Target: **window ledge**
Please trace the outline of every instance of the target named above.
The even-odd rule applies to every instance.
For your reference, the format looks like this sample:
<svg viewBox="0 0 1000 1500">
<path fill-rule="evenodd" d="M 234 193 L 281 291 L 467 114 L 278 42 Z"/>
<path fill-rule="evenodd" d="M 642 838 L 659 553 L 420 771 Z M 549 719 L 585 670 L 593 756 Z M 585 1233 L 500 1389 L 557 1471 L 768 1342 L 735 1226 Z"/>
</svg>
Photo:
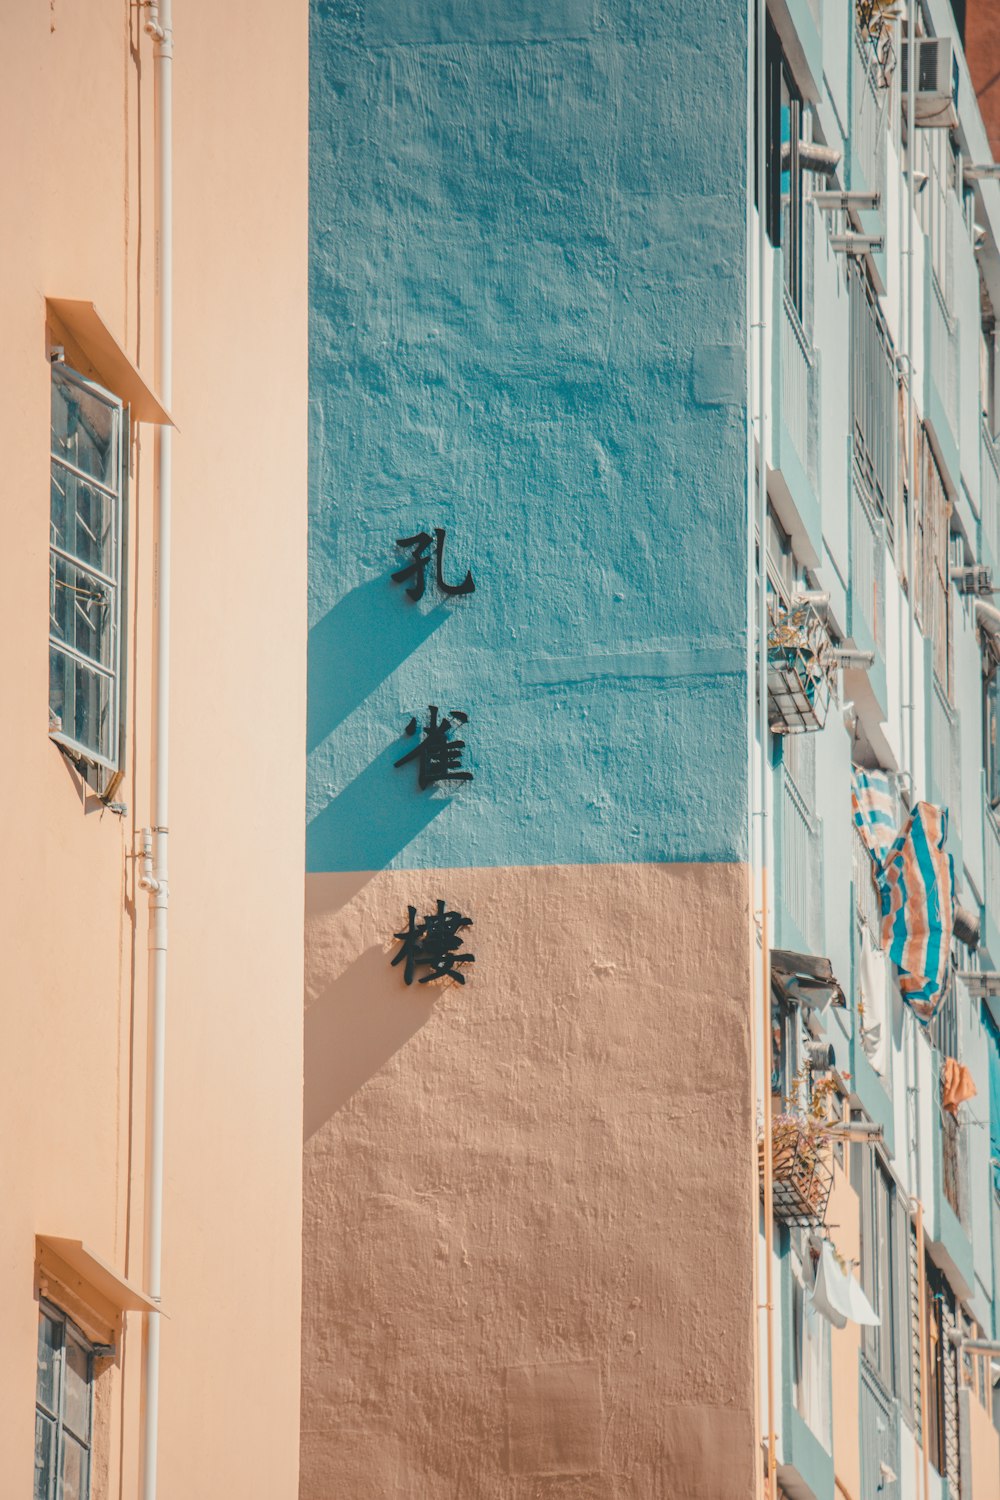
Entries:
<svg viewBox="0 0 1000 1500">
<path fill-rule="evenodd" d="M 159 1304 L 123 1277 L 79 1240 L 36 1234 L 36 1287 L 57 1303 L 68 1294 L 74 1303 L 81 1305 L 92 1315 L 84 1318 L 85 1332 L 97 1331 L 107 1342 L 114 1342 L 110 1336 L 122 1313 L 129 1311 L 160 1312 Z M 78 1308 L 64 1308 L 73 1316 L 77 1316 Z"/>
<path fill-rule="evenodd" d="M 63 345 L 68 363 L 81 374 L 92 378 L 129 404 L 133 420 L 173 426 L 172 418 L 115 338 L 92 301 L 46 297 L 46 310 L 51 342 Z"/>
</svg>

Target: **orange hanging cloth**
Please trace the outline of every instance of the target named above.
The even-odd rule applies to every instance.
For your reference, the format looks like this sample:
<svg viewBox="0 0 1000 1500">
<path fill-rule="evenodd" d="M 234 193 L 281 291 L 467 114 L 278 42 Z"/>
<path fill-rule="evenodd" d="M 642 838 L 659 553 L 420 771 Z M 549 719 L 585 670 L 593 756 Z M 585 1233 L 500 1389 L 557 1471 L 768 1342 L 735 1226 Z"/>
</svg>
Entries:
<svg viewBox="0 0 1000 1500">
<path fill-rule="evenodd" d="M 949 1057 L 944 1060 L 942 1071 L 942 1108 L 957 1117 L 959 1104 L 975 1096 L 977 1092 L 976 1086 L 967 1067 L 953 1058 Z"/>
</svg>

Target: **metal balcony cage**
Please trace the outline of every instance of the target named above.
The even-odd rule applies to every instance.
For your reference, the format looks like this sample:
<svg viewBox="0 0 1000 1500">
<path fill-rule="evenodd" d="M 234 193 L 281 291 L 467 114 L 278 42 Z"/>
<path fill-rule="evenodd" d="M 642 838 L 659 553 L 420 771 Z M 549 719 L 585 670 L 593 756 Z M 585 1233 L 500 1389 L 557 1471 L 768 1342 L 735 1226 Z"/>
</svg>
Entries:
<svg viewBox="0 0 1000 1500">
<path fill-rule="evenodd" d="M 787 606 L 773 598 L 769 606 L 768 647 L 769 726 L 774 734 L 789 734 L 819 731 L 825 724 L 833 688 L 836 660 L 825 623 L 812 602 L 804 601 Z"/>
<path fill-rule="evenodd" d="M 774 1217 L 789 1226 L 816 1228 L 824 1224 L 833 1181 L 832 1151 L 829 1140 L 802 1121 L 778 1116 L 772 1125 L 772 1192 Z M 764 1148 L 762 1139 L 758 1148 L 761 1155 Z"/>
</svg>

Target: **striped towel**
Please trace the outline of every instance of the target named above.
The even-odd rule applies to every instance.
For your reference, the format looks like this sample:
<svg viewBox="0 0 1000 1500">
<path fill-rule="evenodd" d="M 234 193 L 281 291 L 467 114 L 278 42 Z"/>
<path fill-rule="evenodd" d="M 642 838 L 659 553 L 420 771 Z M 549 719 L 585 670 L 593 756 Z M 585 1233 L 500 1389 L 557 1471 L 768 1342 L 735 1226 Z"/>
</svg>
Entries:
<svg viewBox="0 0 1000 1500">
<path fill-rule="evenodd" d="M 902 832 L 890 848 L 878 876 L 882 902 L 882 944 L 899 971 L 900 992 L 920 1021 L 930 1023 L 946 994 L 953 924 L 954 890 L 953 860 L 944 850 L 948 821 L 947 810 L 919 801 Z"/>
<path fill-rule="evenodd" d="M 852 769 L 852 806 L 854 819 L 878 869 L 882 869 L 898 829 L 895 793 L 890 775 L 882 770 L 870 770 L 854 765 Z"/>
</svg>

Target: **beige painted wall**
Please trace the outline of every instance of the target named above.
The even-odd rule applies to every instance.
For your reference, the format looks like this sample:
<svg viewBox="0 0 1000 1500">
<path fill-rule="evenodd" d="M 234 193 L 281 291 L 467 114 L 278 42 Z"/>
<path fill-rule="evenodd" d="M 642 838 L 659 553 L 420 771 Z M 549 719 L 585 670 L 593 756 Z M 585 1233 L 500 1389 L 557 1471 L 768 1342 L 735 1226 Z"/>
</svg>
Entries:
<svg viewBox="0 0 1000 1500">
<path fill-rule="evenodd" d="M 279 1498 L 296 1493 L 298 1422 L 303 755 L 306 577 L 306 9 L 250 0 L 240 11 L 177 0 L 175 7 L 175 473 L 171 920 L 168 1038 L 161 1433 L 161 1494 Z M 0 126 L 5 142 L 5 211 L 0 253 L 0 324 L 5 329 L 0 408 L 8 640 L 2 721 L 8 756 L 0 824 L 0 943 L 2 974 L 0 1298 L 6 1353 L 0 1372 L 0 1437 L 4 1494 L 31 1493 L 35 1364 L 34 1234 L 81 1238 L 140 1286 L 144 1279 L 147 900 L 134 886 L 133 829 L 149 820 L 154 474 L 153 429 L 141 428 L 132 452 L 127 777 L 116 795 L 129 805 L 125 819 L 100 808 L 47 738 L 48 392 L 44 297 L 89 298 L 149 380 L 155 376 L 153 54 L 136 6 L 14 0 L 0 13 Z M 100 1378 L 102 1497 L 137 1494 L 143 1318 L 132 1312 L 119 1362 Z"/>
<path fill-rule="evenodd" d="M 528 1500 L 551 1495 L 563 1500 L 734 1500 L 755 1488 L 753 1262 L 757 1221 L 749 1007 L 747 872 L 742 867 L 629 865 L 308 876 L 302 1500 Z M 468 938 L 477 963 L 464 988 L 408 989 L 390 961 L 409 901 L 427 912 L 439 896 L 477 921 Z"/>
</svg>

